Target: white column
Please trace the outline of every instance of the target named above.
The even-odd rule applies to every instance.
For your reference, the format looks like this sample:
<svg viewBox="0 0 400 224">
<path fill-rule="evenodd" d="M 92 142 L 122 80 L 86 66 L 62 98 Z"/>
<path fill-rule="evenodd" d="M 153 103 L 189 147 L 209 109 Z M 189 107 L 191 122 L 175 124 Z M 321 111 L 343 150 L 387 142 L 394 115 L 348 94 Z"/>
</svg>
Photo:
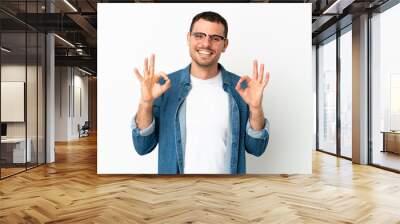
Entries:
<svg viewBox="0 0 400 224">
<path fill-rule="evenodd" d="M 353 20 L 352 29 L 352 65 L 352 93 L 353 97 L 352 102 L 352 162 L 359 164 L 368 164 L 368 81 L 368 16 L 365 14 Z"/>
<path fill-rule="evenodd" d="M 50 33 L 46 35 L 46 63 L 47 61 L 46 68 L 46 163 L 50 163 L 55 162 L 55 147 L 54 143 L 55 127 L 55 47 L 54 34 Z M 47 9 L 47 12 L 54 12 L 54 7 L 52 3 L 48 0 L 46 5 Z"/>
</svg>

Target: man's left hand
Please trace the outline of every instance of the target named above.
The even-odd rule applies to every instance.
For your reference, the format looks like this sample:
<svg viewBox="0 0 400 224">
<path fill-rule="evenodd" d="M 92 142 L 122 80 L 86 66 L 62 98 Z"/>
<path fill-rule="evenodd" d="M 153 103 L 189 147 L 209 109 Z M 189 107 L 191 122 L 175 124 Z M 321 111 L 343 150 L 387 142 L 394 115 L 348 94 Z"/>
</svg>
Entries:
<svg viewBox="0 0 400 224">
<path fill-rule="evenodd" d="M 253 73 L 252 77 L 245 75 L 241 77 L 236 86 L 236 89 L 244 101 L 249 105 L 250 111 L 254 110 L 258 110 L 262 109 L 262 102 L 263 92 L 269 81 L 270 76 L 269 72 L 264 73 L 264 64 L 260 64 L 260 70 L 258 70 L 258 64 L 257 60 L 253 60 Z M 241 86 L 244 81 L 248 82 L 247 83 L 247 87 L 243 89 Z"/>
</svg>

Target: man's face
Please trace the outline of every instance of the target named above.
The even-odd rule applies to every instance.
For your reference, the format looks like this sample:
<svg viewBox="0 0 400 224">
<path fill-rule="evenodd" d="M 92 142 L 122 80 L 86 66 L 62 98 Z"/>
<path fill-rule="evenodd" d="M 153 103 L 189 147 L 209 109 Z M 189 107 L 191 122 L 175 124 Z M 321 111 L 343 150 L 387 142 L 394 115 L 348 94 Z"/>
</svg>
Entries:
<svg viewBox="0 0 400 224">
<path fill-rule="evenodd" d="M 193 62 L 202 67 L 211 67 L 217 64 L 221 54 L 225 50 L 228 45 L 228 40 L 226 39 L 222 40 L 217 36 L 224 37 L 224 27 L 222 23 L 211 22 L 201 19 L 194 23 L 192 28 L 192 32 L 187 34 L 187 40 L 190 52 L 191 57 Z M 207 36 L 203 37 L 205 33 Z"/>
</svg>

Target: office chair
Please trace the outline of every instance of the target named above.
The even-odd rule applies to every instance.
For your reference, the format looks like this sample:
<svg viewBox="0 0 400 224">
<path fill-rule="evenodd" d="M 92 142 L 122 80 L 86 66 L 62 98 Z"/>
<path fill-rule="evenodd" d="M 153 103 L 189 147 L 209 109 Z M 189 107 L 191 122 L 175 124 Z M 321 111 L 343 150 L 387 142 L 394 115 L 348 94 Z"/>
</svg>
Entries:
<svg viewBox="0 0 400 224">
<path fill-rule="evenodd" d="M 90 134 L 88 132 L 90 128 L 89 121 L 85 121 L 84 125 L 81 127 L 79 128 L 78 126 L 79 130 L 79 138 L 82 137 L 86 137 Z"/>
</svg>

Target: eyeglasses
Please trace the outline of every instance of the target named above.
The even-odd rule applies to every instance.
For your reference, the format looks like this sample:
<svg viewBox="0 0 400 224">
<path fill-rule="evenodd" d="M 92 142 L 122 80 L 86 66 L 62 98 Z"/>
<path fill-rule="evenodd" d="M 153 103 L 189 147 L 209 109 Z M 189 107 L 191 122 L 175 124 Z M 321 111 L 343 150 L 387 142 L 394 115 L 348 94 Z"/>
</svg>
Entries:
<svg viewBox="0 0 400 224">
<path fill-rule="evenodd" d="M 195 39 L 197 41 L 201 41 L 206 40 L 204 39 L 208 36 L 212 43 L 219 43 L 227 38 L 224 37 L 219 35 L 209 35 L 205 33 L 201 32 L 191 32 L 191 34 Z"/>
</svg>

